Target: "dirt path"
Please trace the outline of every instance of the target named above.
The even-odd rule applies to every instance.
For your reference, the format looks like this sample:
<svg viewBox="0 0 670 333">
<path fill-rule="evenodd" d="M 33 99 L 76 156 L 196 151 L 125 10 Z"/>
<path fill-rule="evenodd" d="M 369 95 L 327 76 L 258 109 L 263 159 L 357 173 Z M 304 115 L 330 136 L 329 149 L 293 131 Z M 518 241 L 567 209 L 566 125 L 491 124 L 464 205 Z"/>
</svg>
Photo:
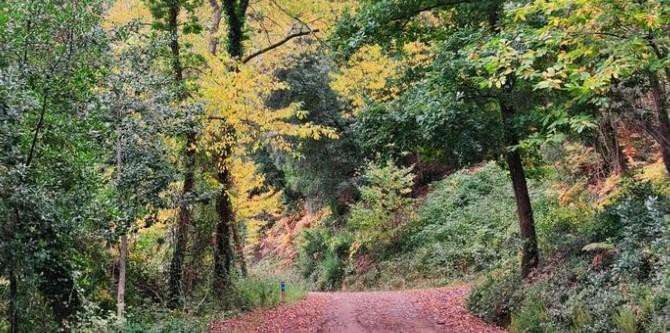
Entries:
<svg viewBox="0 0 670 333">
<path fill-rule="evenodd" d="M 256 311 L 236 319 L 213 323 L 210 328 L 212 332 L 316 332 L 332 333 L 339 332 L 347 333 L 370 332 L 443 332 L 466 333 L 471 332 L 484 333 L 505 332 L 502 329 L 488 325 L 472 315 L 464 307 L 464 301 L 468 291 L 466 287 L 384 292 L 364 292 L 310 293 L 302 302 L 286 305 L 272 310 Z"/>
</svg>

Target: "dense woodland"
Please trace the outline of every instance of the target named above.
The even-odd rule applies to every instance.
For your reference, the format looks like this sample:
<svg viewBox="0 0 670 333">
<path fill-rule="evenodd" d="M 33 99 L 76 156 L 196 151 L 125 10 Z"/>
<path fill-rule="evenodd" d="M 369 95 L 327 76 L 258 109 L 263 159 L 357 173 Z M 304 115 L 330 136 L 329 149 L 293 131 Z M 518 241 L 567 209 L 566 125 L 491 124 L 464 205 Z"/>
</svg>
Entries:
<svg viewBox="0 0 670 333">
<path fill-rule="evenodd" d="M 212 321 L 280 303 L 278 281 L 288 281 L 287 302 L 297 301 L 309 290 L 366 290 L 416 288 L 466 282 L 473 286 L 466 305 L 474 315 L 514 332 L 670 332 L 670 26 L 670 2 L 663 0 L 366 0 L 358 1 L 254 0 L 8 0 L 0 2 L 0 332 L 203 332 Z"/>
</svg>

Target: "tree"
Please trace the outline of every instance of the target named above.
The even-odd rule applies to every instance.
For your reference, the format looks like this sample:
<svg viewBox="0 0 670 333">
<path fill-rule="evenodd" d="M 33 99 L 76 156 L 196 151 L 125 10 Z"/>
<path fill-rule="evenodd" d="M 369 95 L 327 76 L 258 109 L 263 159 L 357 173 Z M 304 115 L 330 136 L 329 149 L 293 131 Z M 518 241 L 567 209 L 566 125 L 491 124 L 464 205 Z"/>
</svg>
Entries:
<svg viewBox="0 0 670 333">
<path fill-rule="evenodd" d="M 214 287 L 224 298 L 230 287 L 230 272 L 234 258 L 231 246 L 231 236 L 234 242 L 237 256 L 240 261 L 242 273 L 247 273 L 237 228 L 234 222 L 234 213 L 229 192 L 233 186 L 233 179 L 230 171 L 233 153 L 237 145 L 246 140 L 239 137 L 257 130 L 256 127 L 266 127 L 276 129 L 282 126 L 287 115 L 280 112 L 278 118 L 262 114 L 265 109 L 261 107 L 260 113 L 255 116 L 244 115 L 243 123 L 239 117 L 243 114 L 220 114 L 220 111 L 209 116 L 209 135 L 214 138 L 208 148 L 214 158 L 215 177 L 221 189 L 216 199 L 219 218 L 215 229 Z M 302 22 L 298 31 L 290 33 L 283 39 L 266 47 L 245 56 L 243 41 L 245 40 L 244 32 L 246 27 L 249 2 L 245 0 L 223 0 L 219 3 L 213 0 L 209 4 L 213 11 L 208 48 L 210 55 L 216 57 L 220 19 L 220 11 L 222 11 L 227 24 L 226 29 L 227 34 L 226 45 L 227 56 L 231 58 L 234 63 L 231 70 L 220 71 L 219 75 L 224 73 L 232 75 L 232 89 L 250 89 L 249 75 L 256 74 L 241 67 L 254 59 L 283 45 L 290 40 L 318 32 Z M 235 109 L 232 105 L 236 103 L 243 107 L 249 104 L 252 99 L 259 101 L 258 97 L 239 100 L 239 94 L 235 94 L 226 107 Z M 218 78 L 210 81 L 215 84 L 208 87 L 219 90 L 222 84 Z M 268 85 L 261 89 L 271 88 L 271 81 L 257 80 Z M 208 63 L 214 67 L 217 61 L 211 56 Z M 267 91 L 259 90 L 259 96 L 266 95 Z M 266 120 L 275 118 L 280 122 L 268 122 Z M 317 127 L 313 127 L 317 134 L 321 130 Z M 274 5 L 284 9 L 275 1 Z M 259 124 L 253 122 L 263 119 Z M 288 131 L 296 131 L 289 127 Z M 288 110 L 295 110 L 294 106 Z"/>
<path fill-rule="evenodd" d="M 395 50 L 409 41 L 416 40 L 428 43 L 440 43 L 443 48 L 439 51 L 448 61 L 440 61 L 443 66 L 435 71 L 449 93 L 441 95 L 456 101 L 463 100 L 467 104 L 484 108 L 500 115 L 500 124 L 506 148 L 504 153 L 510 173 L 517 205 L 520 235 L 523 245 L 521 256 L 521 272 L 524 277 L 540 263 L 531 204 L 519 146 L 522 126 L 519 115 L 523 110 L 533 111 L 532 99 L 527 105 L 520 105 L 520 101 L 528 101 L 530 86 L 524 81 L 504 75 L 495 76 L 499 79 L 489 86 L 484 83 L 492 82 L 490 74 L 483 81 L 480 76 L 493 67 L 497 72 L 500 63 L 498 57 L 487 57 L 483 64 L 475 57 L 470 57 L 462 52 L 466 49 L 474 50 L 490 41 L 494 44 L 506 38 L 500 34 L 505 23 L 500 20 L 503 8 L 503 1 L 412 1 L 383 0 L 365 2 L 354 17 L 346 15 L 340 20 L 331 42 L 344 58 L 363 45 L 377 43 Z M 450 10 L 452 15 L 440 15 L 441 10 Z M 475 56 L 483 55 L 475 51 Z"/>
<path fill-rule="evenodd" d="M 670 11 L 664 1 L 566 1 L 551 3 L 534 1 L 511 13 L 517 25 L 529 27 L 528 39 L 536 39 L 543 49 L 558 54 L 554 68 L 555 83 L 551 85 L 537 85 L 538 89 L 566 90 L 571 94 L 571 102 L 589 102 L 604 113 L 612 110 L 612 105 L 617 105 L 616 115 L 629 121 L 640 122 L 658 144 L 667 170 L 670 171 L 670 122 L 668 118 L 667 83 L 670 78 L 667 31 L 670 18 Z"/>
<path fill-rule="evenodd" d="M 268 176 L 267 185 L 284 190 L 285 201 L 289 204 L 295 204 L 304 199 L 308 211 L 315 212 L 328 205 L 333 212 L 341 216 L 345 213 L 348 203 L 355 197 L 355 186 L 356 170 L 362 163 L 361 149 L 355 137 L 354 118 L 347 116 L 351 109 L 331 87 L 332 80 L 329 76 L 335 65 L 322 54 L 309 52 L 288 58 L 289 66 L 274 71 L 273 76 L 287 86 L 271 93 L 267 98 L 265 104 L 270 108 L 276 110 L 298 103 L 307 116 L 291 118 L 290 122 L 297 125 L 311 123 L 335 130 L 340 135 L 337 140 L 325 138 L 317 140 L 310 138 L 286 138 L 293 148 L 289 152 L 267 145 L 253 157 L 263 166 Z"/>
<path fill-rule="evenodd" d="M 95 83 L 104 75 L 103 56 L 107 49 L 107 37 L 100 27 L 103 6 L 99 1 L 79 1 L 75 2 L 45 1 L 27 3 L 20 1 L 5 1 L 0 6 L 0 69 L 2 80 L 0 87 L 0 114 L 2 130 L 0 137 L 0 218 L 2 222 L 0 269 L 10 282 L 10 300 L 9 319 L 11 332 L 20 332 L 21 312 L 27 307 L 20 305 L 21 280 L 27 290 L 32 281 L 53 311 L 54 318 L 63 329 L 81 307 L 81 299 L 74 275 L 75 264 L 68 254 L 78 252 L 76 239 L 86 222 L 95 220 L 93 207 L 96 185 L 101 181 L 92 171 L 101 153 L 93 144 L 89 134 L 101 131 L 100 111 L 92 102 Z"/>
<path fill-rule="evenodd" d="M 127 45 L 118 57 L 114 57 L 111 65 L 114 69 L 103 84 L 104 92 L 101 103 L 108 111 L 110 128 L 114 132 L 110 150 L 115 156 L 109 160 L 116 160 L 113 169 L 115 176 L 109 191 L 114 203 L 115 234 L 120 236 L 117 296 L 117 318 L 121 320 L 124 316 L 126 280 L 126 266 L 128 251 L 128 234 L 137 231 L 137 219 L 147 219 L 165 205 L 160 196 L 173 179 L 173 172 L 167 159 L 168 149 L 164 143 L 163 137 L 168 135 L 168 126 L 174 113 L 170 105 L 172 96 L 169 89 L 164 89 L 164 85 L 170 83 L 170 78 L 155 72 L 151 67 L 156 62 L 161 44 L 155 41 L 145 41 L 139 38 L 133 42 L 137 45 Z M 121 28 L 117 34 L 123 37 L 122 43 L 128 44 L 128 40 L 139 35 L 132 31 L 135 23 Z"/>
<path fill-rule="evenodd" d="M 164 32 L 169 40 L 169 56 L 173 78 L 173 85 L 176 103 L 180 105 L 183 116 L 183 122 L 181 126 L 181 133 L 185 139 L 182 157 L 183 169 L 183 183 L 180 199 L 175 238 L 174 254 L 170 266 L 169 289 L 169 304 L 173 309 L 182 303 L 183 293 L 183 264 L 188 241 L 188 228 L 192 222 L 192 206 L 195 195 L 196 149 L 198 134 L 200 106 L 193 104 L 184 103 L 190 95 L 187 79 L 184 74 L 184 48 L 180 42 L 180 32 L 184 34 L 198 34 L 202 29 L 194 12 L 201 2 L 197 0 L 146 0 L 154 18 L 152 26 L 155 30 Z M 188 15 L 186 22 L 180 22 L 180 14 L 184 10 Z"/>
</svg>

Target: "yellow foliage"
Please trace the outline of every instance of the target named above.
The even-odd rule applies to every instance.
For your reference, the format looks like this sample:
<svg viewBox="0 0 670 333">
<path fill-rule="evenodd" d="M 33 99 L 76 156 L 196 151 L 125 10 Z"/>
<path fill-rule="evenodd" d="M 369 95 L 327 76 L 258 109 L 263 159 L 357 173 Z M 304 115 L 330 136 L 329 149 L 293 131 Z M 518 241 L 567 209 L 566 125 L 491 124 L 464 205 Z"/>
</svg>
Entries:
<svg viewBox="0 0 670 333">
<path fill-rule="evenodd" d="M 126 24 L 134 20 L 138 20 L 142 22 L 151 22 L 151 14 L 149 10 L 142 1 L 136 0 L 118 0 L 113 2 L 110 8 L 106 12 L 103 27 L 108 29 L 114 27 Z"/>
<path fill-rule="evenodd" d="M 559 196 L 558 198 L 560 206 L 573 206 L 578 200 L 579 195 L 582 193 L 586 186 L 586 182 L 578 182 L 568 187 L 559 192 Z"/>
<path fill-rule="evenodd" d="M 354 108 L 356 114 L 365 104 L 366 99 L 378 102 L 382 102 L 393 98 L 397 96 L 399 92 L 396 88 L 387 88 L 387 80 L 397 75 L 400 63 L 384 54 L 380 46 L 375 45 L 373 46 L 366 46 L 358 50 L 351 58 L 341 72 L 332 75 L 333 81 L 331 84 L 332 89 L 336 91 L 342 96 L 350 100 Z"/>
<path fill-rule="evenodd" d="M 346 1 L 305 1 L 272 0 L 251 3 L 247 15 L 246 39 L 244 43 L 245 56 L 273 44 L 293 33 L 308 30 L 320 30 L 311 35 L 295 39 L 245 64 L 229 57 L 225 51 L 226 19 L 222 19 L 218 35 L 220 39 L 219 54 L 215 56 L 208 53 L 207 46 L 210 35 L 207 29 L 201 34 L 180 35 L 181 46 L 189 45 L 190 51 L 203 57 L 206 65 L 195 70 L 185 69 L 197 92 L 190 97 L 188 103 L 199 102 L 205 107 L 202 133 L 198 139 L 198 149 L 215 162 L 213 166 L 217 169 L 227 168 L 232 176 L 233 185 L 228 190 L 238 219 L 247 221 L 252 235 L 256 234 L 253 230 L 265 222 L 254 219 L 261 212 L 279 214 L 281 192 L 271 188 L 265 193 L 249 195 L 263 186 L 263 176 L 258 173 L 256 166 L 247 154 L 264 145 L 269 145 L 274 149 L 291 152 L 292 148 L 288 138 L 292 137 L 317 139 L 324 138 L 337 139 L 338 135 L 335 130 L 310 123 L 297 124 L 294 119 L 306 119 L 307 113 L 298 103 L 279 110 L 271 110 L 265 106 L 265 98 L 274 90 L 287 88 L 281 83 L 272 78 L 273 71 L 289 63 L 288 58 L 296 53 L 315 50 L 321 46 L 320 37 L 328 34 Z M 106 14 L 105 27 L 110 28 L 136 20 L 146 23 L 152 22 L 151 13 L 141 0 L 118 0 L 110 6 Z M 209 28 L 212 12 L 206 0 L 195 12 L 205 29 Z M 173 221 L 176 216 L 175 208 L 160 211 L 159 221 Z M 174 155 L 181 151 L 179 142 L 173 138 L 165 138 Z M 212 175 L 205 175 L 204 180 L 212 187 L 222 186 Z M 181 183 L 171 184 L 171 191 L 179 192 Z M 145 232 L 156 232 L 162 227 L 158 224 Z M 180 158 L 173 155 L 175 162 Z"/>
<path fill-rule="evenodd" d="M 670 188 L 669 181 L 666 168 L 661 158 L 654 163 L 649 164 L 642 167 L 639 172 L 634 177 L 639 181 L 647 181 L 655 185 L 662 194 L 666 195 L 670 195 Z"/>
<path fill-rule="evenodd" d="M 236 156 L 231 163 L 231 170 L 234 177 L 234 187 L 231 192 L 232 203 L 238 220 L 245 220 L 248 230 L 248 241 L 253 244 L 257 242 L 258 231 L 266 222 L 257 218 L 258 214 L 265 213 L 275 215 L 281 213 L 281 192 L 273 189 L 265 193 L 255 195 L 251 195 L 252 192 L 263 185 L 264 179 L 263 175 L 259 174 L 256 166 L 252 161 Z"/>
</svg>

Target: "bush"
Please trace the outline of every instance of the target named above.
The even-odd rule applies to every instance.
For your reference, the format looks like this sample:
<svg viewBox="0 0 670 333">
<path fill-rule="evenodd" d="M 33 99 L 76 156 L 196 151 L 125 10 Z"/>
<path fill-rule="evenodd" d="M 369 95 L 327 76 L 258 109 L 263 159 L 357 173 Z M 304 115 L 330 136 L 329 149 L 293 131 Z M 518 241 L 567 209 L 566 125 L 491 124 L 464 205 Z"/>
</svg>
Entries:
<svg viewBox="0 0 670 333">
<path fill-rule="evenodd" d="M 389 162 L 384 166 L 370 164 L 363 177 L 366 184 L 359 188 L 361 200 L 351 207 L 348 223 L 353 233 L 354 243 L 353 254 L 361 251 L 381 254 L 398 241 L 399 230 L 412 219 L 412 200 L 409 196 L 414 182 L 414 176 L 409 168 L 398 167 Z"/>
<path fill-rule="evenodd" d="M 72 327 L 71 331 L 79 333 L 196 333 L 203 332 L 207 321 L 192 315 L 188 316 L 182 313 L 167 311 L 161 309 L 149 308 L 136 313 L 128 313 L 126 319 L 122 321 L 118 321 L 115 315 L 111 313 L 100 312 L 96 309 L 88 309 L 81 314 L 76 326 Z"/>
<path fill-rule="evenodd" d="M 525 299 L 518 310 L 513 313 L 510 326 L 508 331 L 515 333 L 544 333 L 555 332 L 556 329 L 548 319 L 546 306 L 540 298 L 536 296 L 530 296 Z"/>
<path fill-rule="evenodd" d="M 486 278 L 485 282 L 472 290 L 467 300 L 467 308 L 477 316 L 488 322 L 494 323 L 500 326 L 505 326 L 510 323 L 511 315 L 514 309 L 518 307 L 523 298 L 521 290 L 523 283 L 518 272 L 514 271 L 507 271 L 500 275 L 491 274 Z"/>
<path fill-rule="evenodd" d="M 282 281 L 286 282 L 285 301 L 289 302 L 297 300 L 303 297 L 306 292 L 306 286 L 299 281 L 290 279 L 261 277 L 252 277 L 241 279 L 236 282 L 234 293 L 234 303 L 237 308 L 241 310 L 246 311 L 258 308 L 266 308 L 275 306 L 281 303 L 280 282 Z"/>
<path fill-rule="evenodd" d="M 340 288 L 345 274 L 346 262 L 349 256 L 349 251 L 352 243 L 351 236 L 342 230 L 336 233 L 326 228 L 322 228 L 308 229 L 304 230 L 299 240 L 297 265 L 303 276 L 313 281 L 320 290 L 335 290 Z"/>
<path fill-rule="evenodd" d="M 547 259 L 540 275 L 534 277 L 533 285 L 525 285 L 522 292 L 518 287 L 520 281 L 507 275 L 493 275 L 471 294 L 468 304 L 472 311 L 486 320 L 505 324 L 505 317 L 511 312 L 510 332 L 667 332 L 670 309 L 669 287 L 670 255 L 668 220 L 670 216 L 670 206 L 667 199 L 655 190 L 649 183 L 630 183 L 623 187 L 615 199 L 598 214 L 581 222 L 560 209 L 553 212 L 549 230 L 562 226 L 555 219 L 569 218 L 566 229 L 570 233 L 580 229 L 585 235 L 582 239 L 572 238 L 572 250 L 556 252 L 562 256 Z M 561 246 L 569 248 L 569 242 L 565 242 Z"/>
<path fill-rule="evenodd" d="M 474 172 L 462 171 L 453 174 L 436 184 L 434 192 L 429 195 L 420 210 L 418 220 L 412 227 L 407 248 L 421 254 L 428 267 L 452 278 L 461 278 L 481 272 L 487 272 L 506 265 L 511 261 L 515 263 L 518 252 L 516 207 L 510 180 L 507 172 L 494 163 L 489 163 Z M 542 183 L 530 182 L 530 187 L 536 218 L 540 221 L 554 205 Z"/>
</svg>

